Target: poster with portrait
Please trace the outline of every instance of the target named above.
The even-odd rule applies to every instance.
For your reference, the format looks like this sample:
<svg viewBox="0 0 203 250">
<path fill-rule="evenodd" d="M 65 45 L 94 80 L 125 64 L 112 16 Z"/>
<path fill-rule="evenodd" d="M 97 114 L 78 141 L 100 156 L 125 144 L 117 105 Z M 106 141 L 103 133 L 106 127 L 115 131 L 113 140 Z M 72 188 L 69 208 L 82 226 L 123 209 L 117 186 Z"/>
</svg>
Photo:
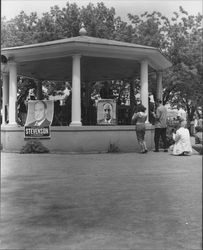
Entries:
<svg viewBox="0 0 203 250">
<path fill-rule="evenodd" d="M 116 109 L 116 101 L 113 99 L 102 99 L 98 101 L 97 108 L 97 124 L 100 125 L 115 125 L 117 124 Z"/>
<path fill-rule="evenodd" d="M 36 100 L 32 101 L 28 101 L 28 112 L 26 121 L 25 125 L 24 134 L 25 138 L 50 138 L 50 127 L 53 119 L 54 105 L 53 101 L 45 100 Z"/>
</svg>

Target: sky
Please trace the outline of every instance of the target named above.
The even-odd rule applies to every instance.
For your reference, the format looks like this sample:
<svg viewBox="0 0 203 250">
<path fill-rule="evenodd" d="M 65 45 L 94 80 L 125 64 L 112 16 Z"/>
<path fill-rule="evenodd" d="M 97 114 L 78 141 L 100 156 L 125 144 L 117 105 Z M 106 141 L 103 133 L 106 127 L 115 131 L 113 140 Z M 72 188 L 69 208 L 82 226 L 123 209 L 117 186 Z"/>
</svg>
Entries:
<svg viewBox="0 0 203 250">
<path fill-rule="evenodd" d="M 1 0 L 1 17 L 5 16 L 7 20 L 11 19 L 17 15 L 23 10 L 26 14 L 30 14 L 32 12 L 37 12 L 39 17 L 45 12 L 49 12 L 51 7 L 57 5 L 61 8 L 65 7 L 67 2 L 71 3 L 75 3 L 79 6 L 86 6 L 90 2 L 96 5 L 97 2 L 104 2 L 105 6 L 109 8 L 114 7 L 116 11 L 116 16 L 121 16 L 122 20 L 127 20 L 127 14 L 130 13 L 134 15 L 140 15 L 146 11 L 150 12 L 157 11 L 161 12 L 164 16 L 171 17 L 174 11 L 179 11 L 179 6 L 182 6 L 184 10 L 185 10 L 191 15 L 197 15 L 198 13 L 203 14 L 203 0 L 182 0 L 184 1 L 174 0 L 122 0 L 72 0 L 66 1 L 68 0 Z"/>
</svg>

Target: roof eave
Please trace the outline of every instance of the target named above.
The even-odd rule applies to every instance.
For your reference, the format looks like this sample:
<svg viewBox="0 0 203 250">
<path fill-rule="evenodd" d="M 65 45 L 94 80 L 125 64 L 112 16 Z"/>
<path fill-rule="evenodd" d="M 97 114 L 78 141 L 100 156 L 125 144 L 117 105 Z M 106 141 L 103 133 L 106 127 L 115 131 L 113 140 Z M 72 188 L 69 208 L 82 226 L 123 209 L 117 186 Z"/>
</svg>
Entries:
<svg viewBox="0 0 203 250">
<path fill-rule="evenodd" d="M 104 39 L 95 38 L 84 36 L 77 37 L 64 39 L 48 42 L 23 46 L 7 48 L 2 49 L 2 54 L 6 56 L 9 59 L 13 59 L 17 62 L 47 59 L 52 58 L 62 57 L 66 57 L 71 56 L 75 54 L 80 54 L 84 56 L 88 56 L 120 58 L 140 61 L 144 59 L 148 59 L 151 66 L 157 70 L 162 70 L 166 68 L 171 67 L 172 64 L 165 58 L 157 48 L 115 41 Z"/>
</svg>

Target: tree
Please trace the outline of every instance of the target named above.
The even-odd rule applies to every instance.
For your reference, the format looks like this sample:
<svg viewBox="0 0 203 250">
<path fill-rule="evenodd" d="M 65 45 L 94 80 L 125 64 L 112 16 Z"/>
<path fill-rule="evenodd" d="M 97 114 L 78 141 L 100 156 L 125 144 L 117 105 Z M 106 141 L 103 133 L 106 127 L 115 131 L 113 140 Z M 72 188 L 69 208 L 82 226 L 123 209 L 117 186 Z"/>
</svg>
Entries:
<svg viewBox="0 0 203 250">
<path fill-rule="evenodd" d="M 128 14 L 129 18 L 133 26 L 134 32 L 133 42 L 146 45 L 158 47 L 162 52 L 172 62 L 173 66 L 165 72 L 163 80 L 164 86 L 164 90 L 163 97 L 164 103 L 169 103 L 175 107 L 179 106 L 183 108 L 187 111 L 189 120 L 193 119 L 193 115 L 198 106 L 202 106 L 202 100 L 201 96 L 203 92 L 202 76 L 202 45 L 203 47 L 202 38 L 202 33 L 201 24 L 203 16 L 199 14 L 195 16 L 190 15 L 179 6 L 179 13 L 174 12 L 174 16 L 170 20 L 157 11 L 150 14 L 146 12 L 140 16 Z M 154 82 L 154 77 L 153 75 L 149 77 L 149 82 Z"/>
<path fill-rule="evenodd" d="M 116 40 L 120 41 L 127 42 L 131 43 L 133 40 L 133 29 L 132 25 L 130 25 L 126 22 L 122 21 L 120 17 L 116 17 L 118 18 L 115 18 L 114 26 L 115 28 L 113 36 L 113 39 Z"/>
<path fill-rule="evenodd" d="M 203 103 L 201 98 L 203 91 L 203 85 L 202 80 L 203 74 L 202 65 L 202 56 L 201 52 L 203 47 L 202 36 L 201 22 L 203 18 L 200 14 L 196 16 L 192 16 L 190 15 L 180 7 L 181 19 L 178 13 L 174 13 L 176 16 L 172 18 L 173 23 L 168 28 L 168 37 L 171 40 L 170 45 L 168 48 L 168 53 L 169 57 L 173 64 L 173 66 L 168 72 L 165 76 L 164 80 L 166 84 L 166 88 L 164 94 L 165 101 L 169 101 L 174 106 L 178 106 L 183 108 L 187 112 L 188 116 L 188 123 L 193 120 L 193 117 L 195 112 L 200 105 L 201 107 Z"/>
<path fill-rule="evenodd" d="M 36 27 L 38 20 L 37 13 L 32 12 L 29 16 L 23 11 L 21 11 L 19 15 L 7 22 L 4 16 L 1 20 L 1 35 L 2 33 L 1 46 L 3 47 L 20 46 L 22 45 L 35 43 L 39 42 L 35 39 L 35 34 L 37 31 L 37 27 Z"/>
<path fill-rule="evenodd" d="M 197 107 L 203 105 L 201 96 L 203 91 L 202 79 L 203 75 L 202 50 L 203 45 L 201 24 L 203 16 L 199 14 L 196 16 L 189 15 L 181 6 L 178 13 L 176 11 L 171 19 L 164 16 L 159 12 L 154 11 L 151 13 L 145 12 L 139 16 L 128 13 L 129 22 L 125 22 L 119 17 L 115 17 L 115 8 L 107 8 L 102 2 L 94 6 L 91 2 L 85 7 L 79 8 L 74 2 L 73 4 L 67 3 L 65 7 L 61 9 L 57 6 L 52 7 L 49 12 L 44 13 L 40 19 L 35 12 L 28 15 L 22 12 L 14 18 L 8 21 L 2 18 L 1 29 L 2 39 L 1 41 L 2 47 L 6 47 L 29 44 L 48 41 L 75 36 L 78 36 L 82 22 L 84 22 L 88 37 L 89 36 L 104 38 L 156 47 L 172 62 L 173 66 L 165 72 L 163 80 L 164 88 L 163 98 L 165 103 L 170 103 L 174 108 L 178 104 L 188 112 L 188 118 L 192 119 L 193 114 Z M 151 92 L 155 95 L 155 72 L 149 76 L 149 87 Z M 127 86 L 129 79 L 113 79 L 116 80 L 122 80 L 123 87 Z M 131 94 L 136 92 L 136 88 L 131 88 Z M 139 78 L 130 80 L 133 82 L 139 82 Z M 49 88 L 52 89 L 54 82 L 45 84 L 50 84 Z M 119 91 L 119 85 L 114 86 Z"/>
<path fill-rule="evenodd" d="M 87 35 L 90 36 L 95 37 L 112 39 L 115 28 L 114 26 L 115 18 L 115 9 L 113 8 L 108 9 L 102 2 L 101 3 L 97 3 L 96 7 L 91 3 L 88 4 L 86 8 L 82 6 L 81 15 L 81 19 L 84 23 L 87 31 Z"/>
</svg>

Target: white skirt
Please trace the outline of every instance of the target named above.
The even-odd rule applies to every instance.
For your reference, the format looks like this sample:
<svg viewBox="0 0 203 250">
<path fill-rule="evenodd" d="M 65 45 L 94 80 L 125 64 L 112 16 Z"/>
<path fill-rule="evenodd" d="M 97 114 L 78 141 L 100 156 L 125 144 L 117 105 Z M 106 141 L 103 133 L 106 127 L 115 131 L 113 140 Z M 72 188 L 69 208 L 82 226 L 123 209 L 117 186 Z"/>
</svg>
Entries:
<svg viewBox="0 0 203 250">
<path fill-rule="evenodd" d="M 181 127 L 181 128 L 177 130 L 176 135 L 179 139 L 177 140 L 173 146 L 173 155 L 179 155 L 183 153 L 189 154 L 192 153 L 192 149 L 191 144 L 189 130 Z"/>
</svg>

